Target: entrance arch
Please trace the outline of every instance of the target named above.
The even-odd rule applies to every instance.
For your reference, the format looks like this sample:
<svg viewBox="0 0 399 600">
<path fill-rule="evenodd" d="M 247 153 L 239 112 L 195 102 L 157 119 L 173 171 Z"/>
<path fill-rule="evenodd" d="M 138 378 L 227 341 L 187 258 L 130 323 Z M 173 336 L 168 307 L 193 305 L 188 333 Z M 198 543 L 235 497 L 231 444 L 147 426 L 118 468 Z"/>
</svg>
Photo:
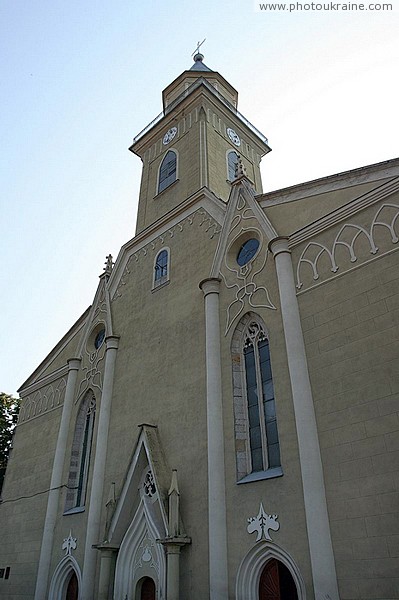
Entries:
<svg viewBox="0 0 399 600">
<path fill-rule="evenodd" d="M 81 588 L 81 574 L 79 566 L 77 562 L 73 556 L 67 554 L 58 564 L 54 572 L 50 583 L 49 594 L 49 600 L 79 600 L 79 592 Z"/>
<path fill-rule="evenodd" d="M 236 600 L 263 600 L 260 595 L 260 585 L 262 576 L 265 577 L 264 573 L 267 568 L 268 563 L 270 563 L 269 569 L 277 566 L 277 577 L 279 564 L 281 564 L 283 587 L 288 579 L 291 586 L 293 581 L 296 596 L 291 597 L 287 596 L 277 597 L 278 600 L 292 600 L 306 600 L 306 591 L 304 581 L 297 565 L 290 555 L 284 550 L 272 542 L 262 540 L 250 549 L 242 561 L 237 572 L 236 585 Z M 273 595 L 269 598 L 265 596 L 267 600 L 274 600 Z"/>
</svg>

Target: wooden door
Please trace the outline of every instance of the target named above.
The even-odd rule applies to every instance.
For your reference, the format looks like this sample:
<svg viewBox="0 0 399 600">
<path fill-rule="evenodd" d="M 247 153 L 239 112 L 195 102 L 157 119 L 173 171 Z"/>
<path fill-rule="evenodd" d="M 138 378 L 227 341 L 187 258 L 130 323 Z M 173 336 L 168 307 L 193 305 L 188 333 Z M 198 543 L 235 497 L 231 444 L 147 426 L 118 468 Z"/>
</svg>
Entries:
<svg viewBox="0 0 399 600">
<path fill-rule="evenodd" d="M 259 600 L 281 600 L 279 578 L 278 561 L 272 558 L 266 565 L 261 575 L 259 586 Z"/>
<path fill-rule="evenodd" d="M 268 561 L 262 572 L 259 584 L 259 600 L 298 600 L 298 597 L 295 582 L 288 568 L 282 563 L 273 558 L 272 560 Z"/>
</svg>

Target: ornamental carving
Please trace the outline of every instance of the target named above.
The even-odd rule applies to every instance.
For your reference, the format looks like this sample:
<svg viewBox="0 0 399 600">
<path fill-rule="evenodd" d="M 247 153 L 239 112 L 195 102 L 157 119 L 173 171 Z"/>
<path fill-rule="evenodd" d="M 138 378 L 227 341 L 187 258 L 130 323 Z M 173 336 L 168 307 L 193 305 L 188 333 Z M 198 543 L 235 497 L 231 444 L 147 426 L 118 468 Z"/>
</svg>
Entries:
<svg viewBox="0 0 399 600">
<path fill-rule="evenodd" d="M 83 378 L 80 383 L 76 397 L 77 402 L 89 388 L 95 388 L 102 392 L 104 362 L 105 362 L 106 343 L 103 343 L 99 348 L 92 352 L 85 348 L 82 364 L 82 370 Z"/>
<path fill-rule="evenodd" d="M 155 570 L 159 576 L 159 566 L 157 557 L 157 553 L 155 547 L 155 540 L 151 536 L 147 530 L 146 530 L 142 540 L 136 551 L 134 561 L 133 571 L 133 575 L 140 569 L 145 565 L 147 565 Z"/>
<path fill-rule="evenodd" d="M 60 407 L 63 403 L 66 385 L 66 379 L 62 378 L 57 382 L 55 382 L 23 398 L 19 415 L 18 424 L 23 423 L 48 412 L 52 410 Z"/>
<path fill-rule="evenodd" d="M 277 310 L 271 299 L 267 288 L 263 284 L 265 279 L 264 270 L 267 263 L 269 252 L 263 243 L 263 236 L 261 232 L 257 231 L 260 241 L 260 250 L 254 259 L 241 266 L 237 263 L 235 253 L 231 250 L 226 252 L 220 273 L 227 288 L 233 291 L 233 299 L 227 307 L 226 312 L 226 319 L 225 334 L 226 336 L 236 318 L 242 314 L 245 307 L 258 309 L 265 308 Z M 237 213 L 232 220 L 228 237 L 233 239 L 228 248 L 235 248 L 235 242 L 249 232 L 255 231 L 253 224 L 246 222 L 250 220 L 254 222 L 255 214 L 241 195 L 237 204 Z"/>
<path fill-rule="evenodd" d="M 279 531 L 280 525 L 278 521 L 277 522 L 278 516 L 277 514 L 270 515 L 265 512 L 263 506 L 262 502 L 261 502 L 259 511 L 257 517 L 251 517 L 247 519 L 248 523 L 247 530 L 250 535 L 255 532 L 257 533 L 256 542 L 260 541 L 263 538 L 269 541 L 273 541 L 269 534 L 269 530 L 275 531 Z"/>
<path fill-rule="evenodd" d="M 378 254 L 379 249 L 376 243 L 376 232 L 381 229 L 386 230 L 389 234 L 392 244 L 397 244 L 399 240 L 399 229 L 397 222 L 399 215 L 399 206 L 392 203 L 384 203 L 377 211 L 369 226 L 365 227 L 355 223 L 346 223 L 342 225 L 332 242 L 328 244 L 317 241 L 311 241 L 306 245 L 299 258 L 296 271 L 297 285 L 298 290 L 303 287 L 302 275 L 303 269 L 310 267 L 314 281 L 319 280 L 320 276 L 319 264 L 321 259 L 327 259 L 331 272 L 335 274 L 341 269 L 345 268 L 345 264 L 339 264 L 339 259 L 337 253 L 340 248 L 344 249 L 350 262 L 354 263 L 360 258 L 356 250 L 356 242 L 361 240 L 365 242 L 370 254 L 374 256 Z"/>
<path fill-rule="evenodd" d="M 72 554 L 72 550 L 75 550 L 77 546 L 77 538 L 72 537 L 71 529 L 69 535 L 69 536 L 63 540 L 62 549 L 63 550 L 65 550 L 65 556 L 71 556 Z"/>
<path fill-rule="evenodd" d="M 123 295 L 123 289 L 126 284 L 131 272 L 131 264 L 138 262 L 149 256 L 153 259 L 156 253 L 171 239 L 189 227 L 195 224 L 202 228 L 209 237 L 211 239 L 220 233 L 221 229 L 218 223 L 210 216 L 206 210 L 199 208 L 196 212 L 186 217 L 150 242 L 135 251 L 130 257 L 127 263 L 112 299 L 113 302 Z"/>
</svg>

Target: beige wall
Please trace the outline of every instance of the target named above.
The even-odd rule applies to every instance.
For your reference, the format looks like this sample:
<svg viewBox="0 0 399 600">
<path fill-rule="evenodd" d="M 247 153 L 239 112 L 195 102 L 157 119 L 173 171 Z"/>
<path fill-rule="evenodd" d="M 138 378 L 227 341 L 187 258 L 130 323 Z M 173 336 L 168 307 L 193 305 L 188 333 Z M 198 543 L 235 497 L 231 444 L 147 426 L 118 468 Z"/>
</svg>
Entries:
<svg viewBox="0 0 399 600">
<path fill-rule="evenodd" d="M 386 228 L 379 228 L 375 236 L 379 252 L 371 255 L 369 244 L 364 239 L 355 244 L 357 260 L 352 264 L 343 252 L 337 255 L 339 268 L 335 277 L 325 261 L 320 268 L 320 279 L 332 277 L 331 281 L 319 284 L 307 276 L 303 287 L 316 286 L 300 293 L 299 298 L 316 411 L 326 484 L 328 504 L 341 599 L 399 598 L 399 517 L 398 513 L 399 501 L 399 443 L 398 396 L 399 386 L 399 256 Z M 381 203 L 353 216 L 352 221 L 367 228 Z M 321 234 L 315 239 L 328 245 L 337 233 L 335 228 Z M 390 197 L 387 201 L 399 204 L 398 199 Z M 302 247 L 293 252 L 297 260 Z"/>
<path fill-rule="evenodd" d="M 47 491 L 49 487 L 56 439 L 61 413 L 61 409 L 56 409 L 44 415 L 18 426 L 15 433 L 12 453 L 2 493 L 2 502 L 0 506 L 1 531 L 0 558 L 0 568 L 11 567 L 9 580 L 0 579 L 0 599 L 5 600 L 30 600 L 33 596 L 47 502 Z"/>
</svg>

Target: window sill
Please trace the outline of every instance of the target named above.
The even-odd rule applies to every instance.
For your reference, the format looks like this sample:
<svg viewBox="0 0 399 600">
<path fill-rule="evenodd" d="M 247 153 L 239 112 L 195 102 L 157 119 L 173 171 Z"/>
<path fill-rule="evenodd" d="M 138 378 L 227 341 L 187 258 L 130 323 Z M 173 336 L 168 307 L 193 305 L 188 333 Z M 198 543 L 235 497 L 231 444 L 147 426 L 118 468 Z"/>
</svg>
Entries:
<svg viewBox="0 0 399 600">
<path fill-rule="evenodd" d="M 63 515 L 64 516 L 74 514 L 81 513 L 85 511 L 85 507 L 83 506 L 79 506 L 81 507 L 75 507 L 64 512 Z"/>
<path fill-rule="evenodd" d="M 281 467 L 274 467 L 276 468 L 269 469 L 265 471 L 252 472 L 237 482 L 237 484 L 243 484 L 263 480 L 275 478 L 283 476 L 283 471 Z"/>
<path fill-rule="evenodd" d="M 151 292 L 155 292 L 160 289 L 164 287 L 170 283 L 170 280 L 168 279 L 164 281 L 160 283 L 159 283 L 155 286 L 152 288 Z"/>
<path fill-rule="evenodd" d="M 177 179 L 174 181 L 160 192 L 156 194 L 153 198 L 155 200 L 157 199 L 167 191 L 169 190 L 180 181 Z"/>
</svg>

